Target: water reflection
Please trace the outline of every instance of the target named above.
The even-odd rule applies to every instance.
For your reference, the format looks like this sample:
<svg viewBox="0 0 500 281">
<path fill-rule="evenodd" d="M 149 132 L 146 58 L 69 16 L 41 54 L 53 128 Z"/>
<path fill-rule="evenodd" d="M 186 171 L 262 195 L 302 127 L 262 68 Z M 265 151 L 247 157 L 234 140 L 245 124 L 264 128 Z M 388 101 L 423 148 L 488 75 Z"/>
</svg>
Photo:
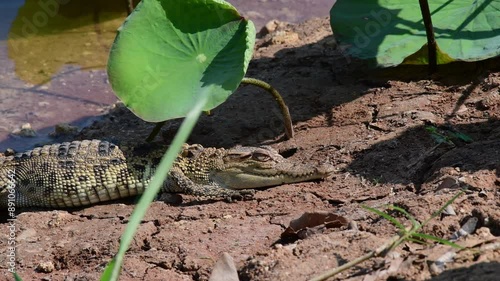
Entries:
<svg viewBox="0 0 500 281">
<path fill-rule="evenodd" d="M 25 4 L 18 10 L 18 14 L 13 22 L 8 35 L 8 56 L 15 62 L 15 71 L 18 77 L 33 84 L 38 84 L 48 82 L 52 76 L 65 64 L 75 64 L 85 68 L 105 68 L 109 49 L 116 34 L 116 29 L 121 25 L 127 14 L 126 0 L 109 0 L 105 1 L 97 0 L 26 0 Z"/>
</svg>

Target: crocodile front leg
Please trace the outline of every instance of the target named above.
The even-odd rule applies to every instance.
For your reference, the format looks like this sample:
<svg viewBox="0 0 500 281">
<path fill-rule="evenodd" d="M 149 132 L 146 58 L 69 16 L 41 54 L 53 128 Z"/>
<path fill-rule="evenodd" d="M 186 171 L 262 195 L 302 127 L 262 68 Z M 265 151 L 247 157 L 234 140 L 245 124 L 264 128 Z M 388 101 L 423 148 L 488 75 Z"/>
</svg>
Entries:
<svg viewBox="0 0 500 281">
<path fill-rule="evenodd" d="M 216 184 L 199 184 L 194 182 L 183 173 L 181 169 L 177 167 L 173 167 L 170 171 L 167 179 L 161 193 L 170 193 L 174 192 L 187 194 L 201 197 L 216 198 L 223 198 L 230 201 L 233 199 L 248 199 L 252 198 L 256 191 L 250 189 L 242 190 L 234 190 L 221 187 Z"/>
</svg>

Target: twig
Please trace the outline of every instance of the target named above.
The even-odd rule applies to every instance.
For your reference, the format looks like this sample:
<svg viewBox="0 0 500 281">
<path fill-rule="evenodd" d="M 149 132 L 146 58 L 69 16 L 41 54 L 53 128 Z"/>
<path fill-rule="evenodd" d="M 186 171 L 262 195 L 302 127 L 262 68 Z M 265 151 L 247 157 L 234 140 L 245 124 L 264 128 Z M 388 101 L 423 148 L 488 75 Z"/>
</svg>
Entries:
<svg viewBox="0 0 500 281">
<path fill-rule="evenodd" d="M 462 190 L 447 201 L 445 205 L 435 212 L 421 224 L 412 216 L 408 212 L 401 208 L 393 206 L 391 208 L 403 213 L 412 223 L 412 227 L 405 227 L 399 222 L 388 215 L 384 214 L 383 217 L 387 219 L 400 228 L 400 233 L 394 236 L 380 247 L 373 251 L 341 266 L 327 271 L 311 279 L 310 281 L 321 281 L 333 276 L 368 259 L 373 257 L 384 256 L 390 251 L 405 241 L 411 241 L 420 238 L 428 239 L 457 248 L 462 249 L 462 247 L 452 242 L 428 235 L 424 235 L 417 232 L 431 220 L 441 214 L 445 208 L 454 202 L 458 197 L 465 192 Z M 380 215 L 383 213 L 373 208 L 365 206 L 366 209 Z"/>
<path fill-rule="evenodd" d="M 310 281 L 320 281 L 325 280 L 343 271 L 369 259 L 375 257 L 383 255 L 392 249 L 406 239 L 406 235 L 395 235 L 389 240 L 381 246 L 375 250 L 371 251 L 367 254 L 363 256 L 359 257 L 354 260 L 336 268 L 327 271 L 311 279 Z"/>
</svg>

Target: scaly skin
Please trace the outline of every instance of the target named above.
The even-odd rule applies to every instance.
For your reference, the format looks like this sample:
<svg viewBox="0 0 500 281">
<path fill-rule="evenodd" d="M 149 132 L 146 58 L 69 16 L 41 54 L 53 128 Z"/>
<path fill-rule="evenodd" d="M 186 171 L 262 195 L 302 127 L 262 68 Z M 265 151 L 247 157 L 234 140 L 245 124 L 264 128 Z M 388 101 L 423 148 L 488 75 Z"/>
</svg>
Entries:
<svg viewBox="0 0 500 281">
<path fill-rule="evenodd" d="M 101 202 L 143 194 L 166 148 L 153 144 L 140 145 L 127 150 L 126 154 L 116 146 L 106 141 L 94 140 L 83 140 L 43 146 L 14 156 L 0 157 L 0 208 L 9 207 L 9 197 L 14 207 L 44 207 L 53 209 L 86 206 Z M 254 188 L 265 187 L 326 178 L 334 169 L 329 165 L 312 165 L 296 163 L 285 159 L 270 147 L 238 147 L 230 149 L 204 148 L 200 145 L 186 145 L 168 175 L 161 192 L 165 193 L 178 192 L 204 197 L 232 198 L 252 195 Z"/>
</svg>

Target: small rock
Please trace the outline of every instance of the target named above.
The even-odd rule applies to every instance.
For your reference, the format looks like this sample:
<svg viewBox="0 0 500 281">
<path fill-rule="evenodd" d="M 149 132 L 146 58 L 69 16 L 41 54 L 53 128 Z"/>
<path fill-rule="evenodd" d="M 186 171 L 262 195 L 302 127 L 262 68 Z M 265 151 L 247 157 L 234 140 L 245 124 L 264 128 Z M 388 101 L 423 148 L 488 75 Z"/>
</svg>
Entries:
<svg viewBox="0 0 500 281">
<path fill-rule="evenodd" d="M 280 23 L 279 21 L 274 19 L 265 24 L 265 26 L 259 31 L 260 36 L 264 36 L 275 31 L 278 27 Z"/>
<path fill-rule="evenodd" d="M 435 275 L 439 274 L 445 270 L 447 264 L 451 263 L 456 255 L 456 253 L 452 251 L 449 251 L 444 254 L 437 259 L 429 268 L 431 274 Z"/>
<path fill-rule="evenodd" d="M 444 270 L 440 268 L 434 263 L 432 263 L 431 265 L 430 263 L 429 269 L 430 273 L 434 276 L 438 275 L 439 274 Z"/>
<path fill-rule="evenodd" d="M 458 114 L 462 114 L 468 111 L 468 109 L 465 105 L 461 105 L 456 112 Z"/>
<path fill-rule="evenodd" d="M 456 178 L 449 176 L 447 176 L 443 178 L 442 181 L 437 188 L 437 190 L 447 189 L 454 188 L 458 188 L 459 186 L 459 182 Z"/>
<path fill-rule="evenodd" d="M 51 137 L 68 136 L 76 135 L 78 132 L 78 127 L 65 123 L 60 123 L 55 126 L 54 132 L 53 132 L 49 134 Z"/>
<path fill-rule="evenodd" d="M 36 266 L 36 271 L 46 273 L 51 273 L 55 268 L 54 264 L 50 261 L 46 262 L 42 262 L 40 263 Z"/>
<path fill-rule="evenodd" d="M 450 238 L 450 240 L 455 241 L 462 237 L 466 236 L 474 232 L 476 229 L 478 221 L 478 218 L 474 217 L 470 217 L 462 226 L 458 231 L 454 232 Z"/>
<path fill-rule="evenodd" d="M 478 195 L 479 197 L 483 198 L 487 198 L 488 196 L 487 192 L 483 190 L 481 190 Z"/>
<path fill-rule="evenodd" d="M 300 39 L 298 33 L 292 32 L 279 31 L 272 37 L 271 42 L 273 44 L 290 44 L 298 42 Z"/>
<path fill-rule="evenodd" d="M 490 239 L 494 237 L 491 233 L 490 229 L 487 227 L 482 227 L 476 230 L 476 234 L 484 239 Z"/>
<path fill-rule="evenodd" d="M 237 271 L 236 266 L 232 257 L 228 253 L 224 252 L 219 258 L 217 262 L 212 271 L 209 281 L 237 281 L 239 280 Z"/>
<path fill-rule="evenodd" d="M 8 148 L 4 151 L 3 155 L 7 157 L 8 156 L 12 156 L 16 154 L 16 153 L 12 148 Z"/>
<path fill-rule="evenodd" d="M 447 215 L 454 216 L 456 215 L 456 211 L 455 213 L 454 208 L 450 205 L 449 205 L 443 210 L 443 214 Z"/>
<path fill-rule="evenodd" d="M 351 220 L 350 222 L 349 220 L 348 229 L 349 229 L 358 231 L 359 229 L 359 227 L 356 221 Z"/>
<path fill-rule="evenodd" d="M 22 125 L 21 128 L 16 129 L 12 131 L 12 134 L 15 135 L 23 137 L 35 137 L 36 135 L 36 133 L 33 128 L 32 128 L 30 123 L 26 123 Z"/>
</svg>

